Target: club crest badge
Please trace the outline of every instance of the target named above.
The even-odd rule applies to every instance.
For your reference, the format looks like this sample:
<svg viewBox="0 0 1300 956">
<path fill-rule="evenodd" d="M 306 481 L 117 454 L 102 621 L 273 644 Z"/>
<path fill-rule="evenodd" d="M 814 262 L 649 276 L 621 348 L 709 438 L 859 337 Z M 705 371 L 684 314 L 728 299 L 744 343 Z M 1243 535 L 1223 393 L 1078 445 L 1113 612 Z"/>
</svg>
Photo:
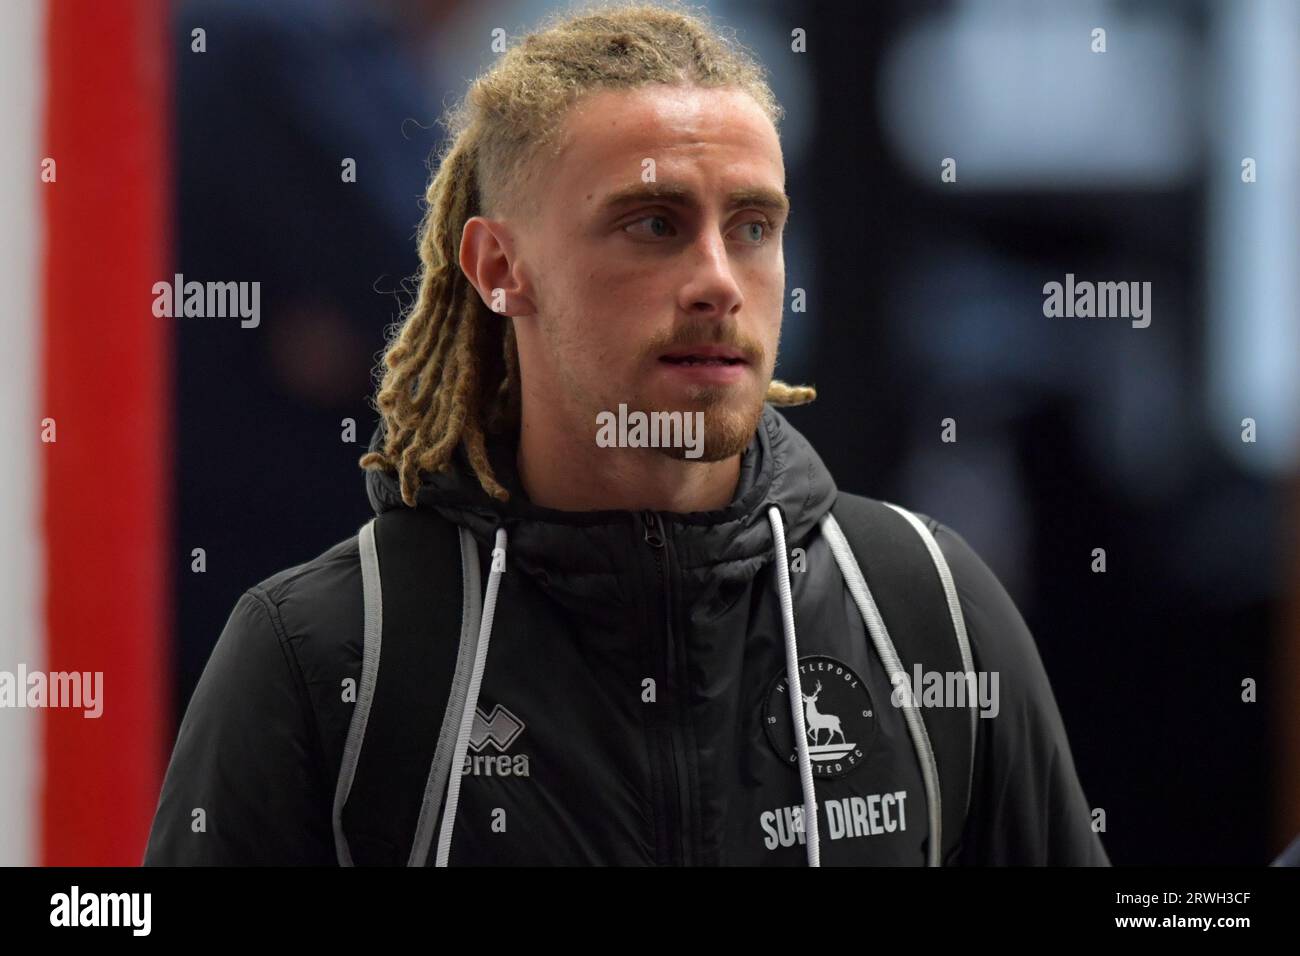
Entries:
<svg viewBox="0 0 1300 956">
<path fill-rule="evenodd" d="M 848 665 L 831 657 L 818 655 L 799 659 L 799 678 L 802 694 L 802 708 L 811 767 L 815 777 L 829 778 L 842 777 L 862 765 L 876 733 L 876 721 L 871 698 L 863 681 Z M 765 700 L 763 722 L 768 740 L 778 756 L 797 772 L 798 764 L 787 676 L 784 669 L 773 679 Z"/>
</svg>

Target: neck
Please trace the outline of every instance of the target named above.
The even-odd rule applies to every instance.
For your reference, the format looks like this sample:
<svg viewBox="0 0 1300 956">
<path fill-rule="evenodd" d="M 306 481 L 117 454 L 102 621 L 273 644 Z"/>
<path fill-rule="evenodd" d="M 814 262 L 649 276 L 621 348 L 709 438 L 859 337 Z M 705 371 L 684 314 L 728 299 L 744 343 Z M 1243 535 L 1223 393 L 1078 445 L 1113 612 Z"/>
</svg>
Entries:
<svg viewBox="0 0 1300 956">
<path fill-rule="evenodd" d="M 722 509 L 731 503 L 739 480 L 741 454 L 710 462 L 670 458 L 654 448 L 599 447 L 595 442 L 595 420 L 586 427 L 577 427 L 545 414 L 529 414 L 528 403 L 523 404 L 517 456 L 518 476 L 531 502 L 542 507 L 570 511 L 611 510 L 652 510 L 682 513 Z"/>
</svg>

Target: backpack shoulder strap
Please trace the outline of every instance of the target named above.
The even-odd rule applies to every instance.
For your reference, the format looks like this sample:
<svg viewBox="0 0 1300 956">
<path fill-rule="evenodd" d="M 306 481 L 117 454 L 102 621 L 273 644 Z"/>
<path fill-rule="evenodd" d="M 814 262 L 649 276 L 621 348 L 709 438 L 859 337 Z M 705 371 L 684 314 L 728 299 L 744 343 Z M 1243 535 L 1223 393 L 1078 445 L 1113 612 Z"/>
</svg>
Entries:
<svg viewBox="0 0 1300 956">
<path fill-rule="evenodd" d="M 910 688 L 916 665 L 924 672 L 973 674 L 973 665 L 962 613 L 949 567 L 930 529 L 911 512 L 888 503 L 856 495 L 840 493 L 832 509 L 888 631 Z M 938 770 L 942 831 L 941 861 L 947 865 L 957 856 L 969 806 L 978 718 L 974 696 L 968 692 L 967 707 L 918 707 Z"/>
<path fill-rule="evenodd" d="M 467 654 L 461 637 L 467 628 L 477 635 L 476 602 L 480 600 L 478 551 L 469 534 L 429 509 L 398 508 L 374 518 L 359 531 L 365 609 L 361 677 L 335 794 L 333 823 L 340 865 L 424 865 L 446 789 L 456 728 L 464 706 L 454 707 L 459 673 L 473 658 L 473 640 Z"/>
</svg>

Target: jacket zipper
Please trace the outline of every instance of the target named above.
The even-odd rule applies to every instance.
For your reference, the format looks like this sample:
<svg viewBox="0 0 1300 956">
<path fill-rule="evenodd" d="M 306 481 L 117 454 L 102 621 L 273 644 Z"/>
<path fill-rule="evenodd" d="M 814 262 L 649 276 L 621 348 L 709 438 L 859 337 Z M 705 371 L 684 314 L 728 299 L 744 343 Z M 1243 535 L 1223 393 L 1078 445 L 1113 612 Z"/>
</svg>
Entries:
<svg viewBox="0 0 1300 956">
<path fill-rule="evenodd" d="M 669 831 L 676 834 L 674 857 L 678 865 L 689 865 L 687 827 L 689 816 L 689 795 L 682 788 L 682 771 L 685 761 L 684 749 L 680 742 L 679 725 L 676 716 L 677 697 L 686 691 L 682 687 L 677 693 L 670 694 L 668 699 L 669 709 L 666 723 L 668 730 L 670 760 L 666 763 L 671 776 L 673 799 L 670 803 Z M 670 683 L 675 683 L 677 657 L 672 625 L 672 600 L 668 577 L 666 534 L 660 516 L 654 510 L 644 510 L 642 516 L 645 542 L 651 551 L 659 584 L 664 598 L 664 616 L 662 633 L 665 639 L 664 674 Z"/>
</svg>

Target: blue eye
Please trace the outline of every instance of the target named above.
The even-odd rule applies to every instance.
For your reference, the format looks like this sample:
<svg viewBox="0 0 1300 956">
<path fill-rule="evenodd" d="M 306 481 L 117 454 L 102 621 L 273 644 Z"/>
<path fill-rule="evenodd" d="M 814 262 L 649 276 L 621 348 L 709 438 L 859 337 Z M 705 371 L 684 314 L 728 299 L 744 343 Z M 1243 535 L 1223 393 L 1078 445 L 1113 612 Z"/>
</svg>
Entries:
<svg viewBox="0 0 1300 956">
<path fill-rule="evenodd" d="M 755 227 L 761 227 L 762 231 L 760 235 L 753 237 L 757 243 L 761 244 L 767 236 L 767 231 L 770 225 L 765 221 L 757 220 L 745 224 L 742 228 Z"/>
<path fill-rule="evenodd" d="M 667 218 L 661 215 L 650 215 L 641 218 L 623 227 L 624 231 L 628 230 L 632 227 L 644 222 L 657 221 L 667 226 Z M 652 237 L 661 238 L 669 234 L 657 229 L 652 229 L 651 232 Z"/>
</svg>

